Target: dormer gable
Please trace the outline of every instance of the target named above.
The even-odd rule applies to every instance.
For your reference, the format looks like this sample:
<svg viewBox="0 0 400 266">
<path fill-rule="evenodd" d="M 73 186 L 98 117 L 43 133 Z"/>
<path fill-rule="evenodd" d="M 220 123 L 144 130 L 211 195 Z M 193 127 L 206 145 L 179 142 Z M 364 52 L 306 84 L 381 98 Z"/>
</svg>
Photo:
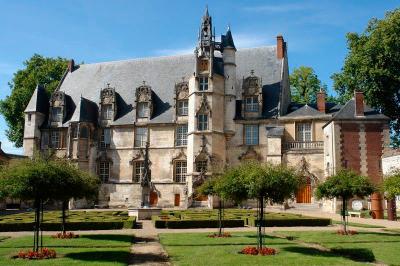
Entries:
<svg viewBox="0 0 400 266">
<path fill-rule="evenodd" d="M 136 88 L 135 96 L 136 114 L 136 118 L 139 119 L 151 119 L 151 118 L 153 114 L 154 105 L 153 100 L 153 93 L 151 87 L 145 83 L 145 81 L 144 80 L 142 85 Z"/>
<path fill-rule="evenodd" d="M 107 83 L 107 87 L 101 90 L 100 93 L 99 123 L 103 126 L 106 126 L 113 122 L 115 119 L 117 112 L 116 95 L 115 88 L 109 86 L 111 85 Z"/>
<path fill-rule="evenodd" d="M 62 125 L 66 115 L 66 97 L 64 92 L 62 91 L 55 91 L 51 96 L 49 103 L 50 104 L 49 115 L 49 126 L 58 126 Z"/>
<path fill-rule="evenodd" d="M 262 113 L 263 100 L 262 93 L 262 79 L 259 77 L 254 75 L 253 69 L 250 74 L 247 78 L 243 78 L 242 89 L 242 117 L 247 118 L 251 118 L 260 117 Z"/>
</svg>

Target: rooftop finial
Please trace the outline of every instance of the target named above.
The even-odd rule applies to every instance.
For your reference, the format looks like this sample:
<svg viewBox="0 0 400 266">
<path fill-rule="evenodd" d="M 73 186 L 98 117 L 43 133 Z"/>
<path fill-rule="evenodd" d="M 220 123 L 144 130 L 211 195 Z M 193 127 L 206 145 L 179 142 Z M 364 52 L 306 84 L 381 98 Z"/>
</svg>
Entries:
<svg viewBox="0 0 400 266">
<path fill-rule="evenodd" d="M 110 83 L 107 83 L 107 88 L 110 88 Z"/>
<path fill-rule="evenodd" d="M 145 84 L 146 86 L 146 81 L 145 80 L 142 81 L 144 86 Z"/>
<path fill-rule="evenodd" d="M 254 76 L 254 71 L 253 68 L 250 72 L 251 76 Z"/>
<path fill-rule="evenodd" d="M 204 12 L 204 17 L 209 17 L 208 6 L 209 5 L 206 5 L 205 14 Z"/>
<path fill-rule="evenodd" d="M 231 30 L 230 27 L 230 23 L 228 23 L 227 30 L 227 32 Z"/>
</svg>

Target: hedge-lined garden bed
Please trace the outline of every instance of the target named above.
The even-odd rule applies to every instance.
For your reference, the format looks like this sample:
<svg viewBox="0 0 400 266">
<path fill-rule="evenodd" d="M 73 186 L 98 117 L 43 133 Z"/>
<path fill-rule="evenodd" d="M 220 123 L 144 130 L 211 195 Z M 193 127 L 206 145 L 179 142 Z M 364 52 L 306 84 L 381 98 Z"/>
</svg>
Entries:
<svg viewBox="0 0 400 266">
<path fill-rule="evenodd" d="M 135 217 L 129 217 L 127 212 L 119 211 L 69 211 L 66 226 L 66 230 L 99 230 L 122 229 L 127 229 L 134 228 L 135 224 Z M 0 216 L 0 231 L 32 231 L 34 224 L 34 212 L 26 212 L 24 213 Z M 61 211 L 44 211 L 44 221 L 42 225 L 43 230 L 48 231 L 57 231 L 61 230 Z"/>
<path fill-rule="evenodd" d="M 219 227 L 217 210 L 186 210 L 184 211 L 163 211 L 161 215 L 153 216 L 152 220 L 156 228 L 214 228 Z M 303 216 L 299 214 L 281 213 L 266 213 L 266 218 L 264 221 L 264 225 L 268 227 L 299 226 L 327 226 L 331 224 L 331 219 Z M 255 226 L 257 223 L 257 215 L 255 210 L 231 209 L 226 209 L 224 212 L 224 219 L 223 221 L 224 227 L 232 227 Z"/>
</svg>

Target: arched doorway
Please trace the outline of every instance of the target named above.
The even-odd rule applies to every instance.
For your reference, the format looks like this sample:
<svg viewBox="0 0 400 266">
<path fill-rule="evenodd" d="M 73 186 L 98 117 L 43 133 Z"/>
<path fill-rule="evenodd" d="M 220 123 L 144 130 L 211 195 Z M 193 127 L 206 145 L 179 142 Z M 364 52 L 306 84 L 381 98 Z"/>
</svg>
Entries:
<svg viewBox="0 0 400 266">
<path fill-rule="evenodd" d="M 158 200 L 158 195 L 156 191 L 152 191 L 150 192 L 150 196 L 149 203 L 151 207 L 153 207 L 157 206 Z"/>
<path fill-rule="evenodd" d="M 311 185 L 311 179 L 312 178 L 308 177 L 306 179 L 306 184 L 300 187 L 297 192 L 296 195 L 296 202 L 299 203 L 311 203 L 312 190 Z"/>
</svg>

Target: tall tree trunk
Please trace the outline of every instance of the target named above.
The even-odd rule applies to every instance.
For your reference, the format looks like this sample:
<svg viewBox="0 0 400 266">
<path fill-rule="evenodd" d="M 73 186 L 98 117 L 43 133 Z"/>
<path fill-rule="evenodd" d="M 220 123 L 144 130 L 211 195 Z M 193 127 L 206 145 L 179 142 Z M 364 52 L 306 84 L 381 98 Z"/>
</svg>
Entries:
<svg viewBox="0 0 400 266">
<path fill-rule="evenodd" d="M 65 234 L 66 234 L 66 215 L 67 201 L 64 200 L 62 203 L 62 233 Z"/>
<path fill-rule="evenodd" d="M 43 209 L 43 204 L 44 206 L 43 200 L 40 200 L 40 220 L 39 224 L 40 234 L 40 248 L 42 251 L 43 247 L 43 228 L 42 228 L 44 212 Z"/>
<path fill-rule="evenodd" d="M 40 212 L 40 201 L 37 197 L 34 202 L 35 209 L 34 228 L 34 238 L 33 251 L 35 251 L 37 252 L 39 248 L 39 230 Z"/>
<path fill-rule="evenodd" d="M 218 236 L 220 236 L 221 238 L 222 234 L 222 209 L 221 198 L 219 197 L 218 213 L 219 227 L 219 229 Z"/>
<path fill-rule="evenodd" d="M 261 197 L 259 197 L 259 201 L 258 218 L 258 233 L 257 231 L 258 244 L 257 246 L 260 250 L 263 246 L 263 235 L 262 228 L 264 225 L 264 207 L 263 202 L 264 204 L 264 199 L 261 195 Z"/>
<path fill-rule="evenodd" d="M 347 202 L 346 202 L 347 200 L 344 196 L 342 199 L 342 218 L 343 230 L 346 235 L 347 233 L 347 225 L 346 216 L 347 206 Z"/>
</svg>

